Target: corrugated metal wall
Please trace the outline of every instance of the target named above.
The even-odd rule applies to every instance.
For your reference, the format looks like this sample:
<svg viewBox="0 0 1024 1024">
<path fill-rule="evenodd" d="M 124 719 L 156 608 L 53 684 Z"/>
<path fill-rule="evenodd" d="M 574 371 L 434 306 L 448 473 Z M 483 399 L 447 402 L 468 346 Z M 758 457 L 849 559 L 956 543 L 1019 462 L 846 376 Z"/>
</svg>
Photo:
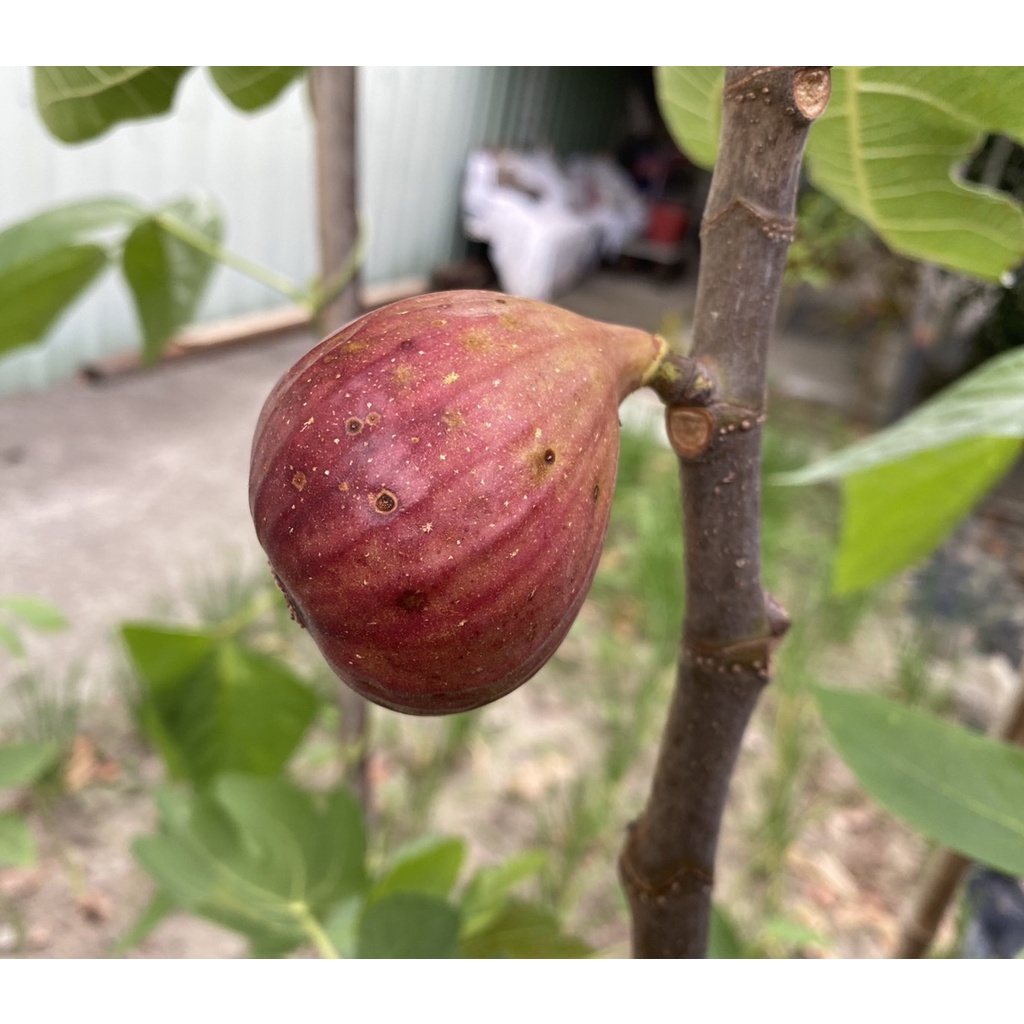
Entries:
<svg viewBox="0 0 1024 1024">
<path fill-rule="evenodd" d="M 197 68 L 182 83 L 173 114 L 162 119 L 126 125 L 89 144 L 71 147 L 55 142 L 43 129 L 33 109 L 30 68 L 0 66 L 0 228 L 55 204 L 99 195 L 126 194 L 154 207 L 199 187 L 214 196 L 225 212 L 228 247 L 299 281 L 309 280 L 317 268 L 311 124 L 304 83 L 290 89 L 272 108 L 252 116 L 231 109 Z M 628 76 L 626 68 L 371 67 L 361 69 L 359 84 L 360 205 L 370 238 L 362 276 L 368 286 L 428 274 L 433 267 L 461 256 L 465 246 L 459 222 L 459 189 L 466 154 L 482 145 L 549 146 L 561 153 L 599 149 L 609 145 L 620 122 Z M 23 350 L 0 361 L 0 393 L 47 385 L 85 362 L 134 346 L 138 337 L 134 314 L 124 287 L 112 276 L 76 307 L 44 346 Z M 271 290 L 223 267 L 216 274 L 199 318 L 207 321 L 281 305 L 285 300 Z"/>
</svg>

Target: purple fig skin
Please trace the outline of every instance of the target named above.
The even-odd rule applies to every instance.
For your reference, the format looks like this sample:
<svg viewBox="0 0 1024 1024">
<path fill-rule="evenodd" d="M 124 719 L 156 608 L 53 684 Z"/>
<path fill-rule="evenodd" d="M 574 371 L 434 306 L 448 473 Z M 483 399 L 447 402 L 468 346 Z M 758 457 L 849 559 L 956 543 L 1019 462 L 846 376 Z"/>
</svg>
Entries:
<svg viewBox="0 0 1024 1024">
<path fill-rule="evenodd" d="M 345 326 L 302 357 L 271 391 L 258 420 L 252 450 L 249 497 L 256 532 L 297 621 L 306 627 L 338 677 L 373 702 L 406 714 L 437 715 L 471 710 L 507 694 L 535 674 L 563 641 L 585 598 L 597 568 L 609 517 L 618 460 L 618 403 L 653 377 L 667 349 L 663 339 L 638 329 L 600 324 L 544 303 L 481 290 L 426 294 L 376 310 Z"/>
</svg>

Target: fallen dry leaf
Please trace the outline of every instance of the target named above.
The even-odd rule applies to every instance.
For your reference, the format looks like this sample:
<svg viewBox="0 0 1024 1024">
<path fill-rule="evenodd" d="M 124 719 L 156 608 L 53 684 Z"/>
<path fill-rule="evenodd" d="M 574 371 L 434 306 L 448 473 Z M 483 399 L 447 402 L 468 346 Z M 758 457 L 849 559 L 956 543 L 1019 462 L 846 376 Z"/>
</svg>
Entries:
<svg viewBox="0 0 1024 1024">
<path fill-rule="evenodd" d="M 80 896 L 77 902 L 77 908 L 82 917 L 93 923 L 101 923 L 110 919 L 113 912 L 112 902 L 108 896 L 97 890 L 90 890 Z"/>
<path fill-rule="evenodd" d="M 72 742 L 71 751 L 65 767 L 64 780 L 67 791 L 72 793 L 77 792 L 94 782 L 112 783 L 120 778 L 121 772 L 120 764 L 102 753 L 91 739 L 83 735 L 77 735 Z"/>
<path fill-rule="evenodd" d="M 33 895 L 42 887 L 46 877 L 44 872 L 39 866 L 33 867 L 11 867 L 0 869 L 0 895 L 8 899 L 18 899 Z"/>
</svg>

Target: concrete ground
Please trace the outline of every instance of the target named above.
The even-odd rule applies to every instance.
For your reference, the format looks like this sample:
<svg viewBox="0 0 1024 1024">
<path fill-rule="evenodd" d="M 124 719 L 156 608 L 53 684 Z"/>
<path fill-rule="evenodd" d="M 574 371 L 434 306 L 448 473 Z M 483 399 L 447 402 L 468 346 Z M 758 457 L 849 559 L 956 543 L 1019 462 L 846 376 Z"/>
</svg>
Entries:
<svg viewBox="0 0 1024 1024">
<path fill-rule="evenodd" d="M 109 689 L 116 660 L 111 640 L 123 619 L 182 615 L 203 586 L 231 576 L 245 577 L 263 564 L 247 509 L 247 479 L 250 441 L 259 410 L 272 384 L 314 340 L 306 331 L 167 362 L 153 369 L 115 374 L 93 384 L 78 378 L 48 391 L 0 399 L 0 595 L 39 596 L 61 608 L 74 626 L 64 633 L 27 637 L 33 664 L 61 679 L 75 665 L 83 670 L 89 694 Z M 694 294 L 691 281 L 665 283 L 641 274 L 602 272 L 560 302 L 588 316 L 663 331 L 677 331 L 690 321 Z M 855 410 L 859 354 L 841 338 L 815 339 L 783 336 L 773 351 L 772 377 L 795 394 Z M 628 414 L 660 420 L 656 399 L 647 395 Z M 0 648 L 0 684 L 18 668 Z"/>
</svg>

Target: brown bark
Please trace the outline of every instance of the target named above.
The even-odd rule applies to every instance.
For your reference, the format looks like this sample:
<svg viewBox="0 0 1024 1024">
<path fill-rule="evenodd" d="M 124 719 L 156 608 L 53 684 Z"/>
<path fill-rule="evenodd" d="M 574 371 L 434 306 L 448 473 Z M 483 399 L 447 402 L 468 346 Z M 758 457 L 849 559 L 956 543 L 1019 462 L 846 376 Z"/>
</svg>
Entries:
<svg viewBox="0 0 1024 1024">
<path fill-rule="evenodd" d="M 355 67 L 320 66 L 312 68 L 310 75 L 316 130 L 316 161 L 321 279 L 326 292 L 326 301 L 316 312 L 318 329 L 322 335 L 332 332 L 360 314 L 358 268 L 353 265 L 358 243 L 357 170 L 356 121 L 357 71 Z"/>
<path fill-rule="evenodd" d="M 686 604 L 677 683 L 647 806 L 631 829 L 619 864 L 632 915 L 635 957 L 703 957 L 706 952 L 717 841 L 732 771 L 749 717 L 770 674 L 770 651 L 789 624 L 784 612 L 762 589 L 760 569 L 760 444 L 766 404 L 766 358 L 789 245 L 795 228 L 795 201 L 807 129 L 828 103 L 830 80 L 827 68 L 727 68 L 720 148 L 702 227 L 702 252 L 694 326 L 694 357 L 718 383 L 709 403 L 698 410 L 668 407 L 669 428 L 679 457 L 683 486 Z"/>
</svg>

